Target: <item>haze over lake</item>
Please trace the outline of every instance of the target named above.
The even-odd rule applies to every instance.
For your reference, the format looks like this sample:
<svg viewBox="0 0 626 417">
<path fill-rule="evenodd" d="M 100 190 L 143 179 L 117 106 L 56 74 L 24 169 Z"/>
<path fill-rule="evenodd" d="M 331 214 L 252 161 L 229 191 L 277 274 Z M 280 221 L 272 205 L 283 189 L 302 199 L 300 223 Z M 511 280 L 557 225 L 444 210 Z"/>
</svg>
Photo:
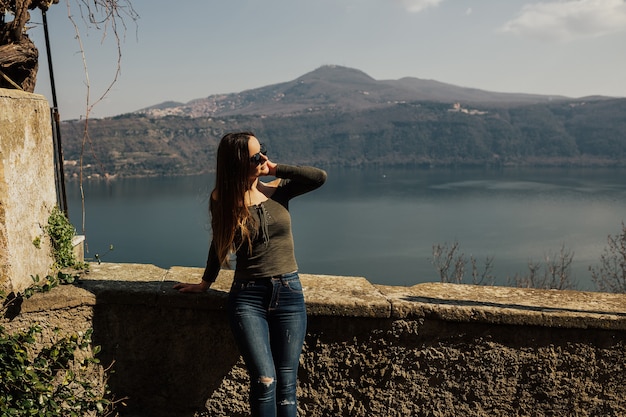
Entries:
<svg viewBox="0 0 626 417">
<path fill-rule="evenodd" d="M 459 242 L 461 253 L 477 258 L 479 269 L 487 257 L 492 257 L 497 284 L 507 284 L 507 277 L 528 273 L 528 262 L 543 262 L 546 256 L 558 255 L 563 246 L 574 255 L 571 272 L 578 289 L 594 290 L 587 267 L 598 264 L 609 234 L 617 235 L 626 216 L 626 169 L 570 168 L 443 169 L 385 168 L 347 169 L 328 169 L 328 181 L 321 189 L 293 200 L 291 204 L 297 259 L 302 273 L 362 276 L 376 284 L 409 285 L 440 280 L 431 262 L 433 245 Z M 165 268 L 172 266 L 204 266 L 210 234 L 207 204 L 214 177 L 208 175 L 195 177 L 119 179 L 110 182 L 90 181 L 84 183 L 85 211 L 86 258 L 93 263 L 96 255 L 106 262 L 150 263 Z M 81 201 L 78 183 L 70 180 L 67 185 L 70 220 L 83 235 Z"/>
</svg>

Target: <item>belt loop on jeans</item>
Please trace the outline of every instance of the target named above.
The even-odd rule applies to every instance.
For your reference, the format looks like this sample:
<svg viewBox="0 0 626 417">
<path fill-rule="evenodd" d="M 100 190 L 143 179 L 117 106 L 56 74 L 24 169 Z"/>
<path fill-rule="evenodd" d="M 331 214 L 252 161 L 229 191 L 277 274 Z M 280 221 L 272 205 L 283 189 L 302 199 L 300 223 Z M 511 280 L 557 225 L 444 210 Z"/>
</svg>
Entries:
<svg viewBox="0 0 626 417">
<path fill-rule="evenodd" d="M 294 271 L 282 274 L 271 276 L 267 278 L 276 279 L 281 279 L 286 277 L 297 273 L 298 271 L 296 270 Z"/>
</svg>

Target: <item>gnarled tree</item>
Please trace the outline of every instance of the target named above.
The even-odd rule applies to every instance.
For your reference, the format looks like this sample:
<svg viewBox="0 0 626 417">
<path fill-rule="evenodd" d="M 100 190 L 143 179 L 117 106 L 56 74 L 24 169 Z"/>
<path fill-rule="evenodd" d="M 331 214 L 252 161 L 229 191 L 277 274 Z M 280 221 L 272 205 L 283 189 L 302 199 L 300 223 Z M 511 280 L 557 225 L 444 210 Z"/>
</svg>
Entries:
<svg viewBox="0 0 626 417">
<path fill-rule="evenodd" d="M 27 33 L 31 10 L 39 9 L 45 12 L 51 5 L 59 3 L 59 0 L 0 0 L 0 88 L 20 89 L 32 93 L 35 89 L 39 52 Z M 88 27 L 92 27 L 107 32 L 109 27 L 117 42 L 119 56 L 121 56 L 120 47 L 120 34 L 117 27 L 125 31 L 124 17 L 128 17 L 134 21 L 139 17 L 133 8 L 130 0 L 67 0 L 68 6 L 68 17 L 75 28 L 81 51 L 82 45 L 78 28 L 70 13 L 70 3 L 74 3 L 78 8 L 83 19 Z"/>
<path fill-rule="evenodd" d="M 51 4 L 58 3 L 58 0 L 0 0 L 0 88 L 19 89 L 29 92 L 34 92 L 38 67 L 38 51 L 32 40 L 28 37 L 26 24 L 30 19 L 30 10 L 38 9 L 47 10 Z M 14 16 L 12 21 L 5 21 L 9 15 Z"/>
</svg>

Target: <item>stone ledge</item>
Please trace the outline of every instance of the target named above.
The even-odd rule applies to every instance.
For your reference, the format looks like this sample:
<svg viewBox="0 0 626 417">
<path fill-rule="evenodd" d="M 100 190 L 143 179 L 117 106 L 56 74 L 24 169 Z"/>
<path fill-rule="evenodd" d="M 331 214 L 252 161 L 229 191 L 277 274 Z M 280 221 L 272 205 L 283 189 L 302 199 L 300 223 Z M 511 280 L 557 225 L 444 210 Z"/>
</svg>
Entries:
<svg viewBox="0 0 626 417">
<path fill-rule="evenodd" d="M 554 290 L 543 290 L 523 288 L 426 283 L 407 288 L 403 287 L 377 286 L 393 305 L 392 316 L 402 318 L 418 316 L 443 320 L 467 322 L 474 321 L 498 324 L 529 325 L 548 327 L 575 328 L 589 328 L 619 330 L 626 330 L 626 294 Z"/>
<path fill-rule="evenodd" d="M 41 101 L 45 102 L 46 106 L 48 106 L 48 102 L 44 95 L 26 92 L 20 90 L 14 89 L 10 89 L 0 88 L 0 97 L 13 99 L 17 100 L 36 101 Z"/>
<path fill-rule="evenodd" d="M 316 316 L 336 316 L 403 319 L 408 318 L 423 318 L 447 321 L 587 329 L 626 330 L 626 294 L 528 289 L 434 283 L 419 284 L 411 287 L 399 287 L 370 284 L 364 277 L 354 277 L 301 274 L 309 314 Z M 38 295 L 23 305 L 23 311 L 30 311 L 99 304 L 135 304 L 211 310 L 224 309 L 233 272 L 222 270 L 216 282 L 206 294 L 182 294 L 172 288 L 176 282 L 199 282 L 203 268 L 175 267 L 165 270 L 152 265 L 104 263 L 91 265 L 91 271 L 77 285 L 64 287 L 57 291 Z"/>
</svg>

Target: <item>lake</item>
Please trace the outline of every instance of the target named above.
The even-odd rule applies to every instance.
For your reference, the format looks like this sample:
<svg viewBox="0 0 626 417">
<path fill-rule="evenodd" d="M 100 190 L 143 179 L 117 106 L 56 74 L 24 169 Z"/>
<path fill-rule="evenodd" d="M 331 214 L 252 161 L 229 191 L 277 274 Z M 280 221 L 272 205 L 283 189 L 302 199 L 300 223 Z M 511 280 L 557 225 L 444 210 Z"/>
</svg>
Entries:
<svg viewBox="0 0 626 417">
<path fill-rule="evenodd" d="M 506 284 L 510 276 L 527 274 L 529 262 L 544 263 L 544 257 L 558 255 L 563 247 L 573 254 L 571 274 L 580 290 L 594 290 L 588 269 L 590 265 L 598 265 L 609 234 L 617 236 L 626 217 L 626 169 L 558 168 L 453 169 L 386 168 L 353 169 L 328 169 L 328 181 L 321 189 L 293 200 L 291 205 L 296 253 L 301 273 L 308 273 L 365 277 L 373 283 L 395 285 L 413 285 L 417 283 L 439 281 L 439 276 L 431 262 L 433 245 L 458 243 L 460 252 L 467 259 L 474 256 L 480 269 L 487 257 L 493 257 L 493 271 L 497 284 Z M 188 177 L 131 179 L 118 179 L 111 181 L 88 181 L 84 183 L 84 228 L 79 184 L 72 180 L 66 184 L 70 217 L 78 232 L 86 236 L 86 257 L 88 261 L 148 263 L 165 268 L 172 266 L 204 266 L 210 234 L 207 204 L 213 184 L 213 175 Z"/>
</svg>

